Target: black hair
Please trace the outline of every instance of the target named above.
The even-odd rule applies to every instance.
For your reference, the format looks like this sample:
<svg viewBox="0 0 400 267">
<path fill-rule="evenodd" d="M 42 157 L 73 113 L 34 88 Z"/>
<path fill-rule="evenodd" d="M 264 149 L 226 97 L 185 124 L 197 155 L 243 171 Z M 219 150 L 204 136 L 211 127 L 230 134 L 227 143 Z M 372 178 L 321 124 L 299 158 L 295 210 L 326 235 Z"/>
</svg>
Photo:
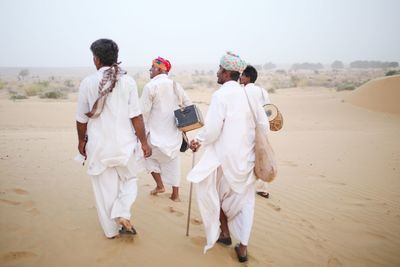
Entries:
<svg viewBox="0 0 400 267">
<path fill-rule="evenodd" d="M 101 63 L 105 66 L 110 66 L 117 62 L 118 58 L 118 53 L 119 51 L 118 46 L 113 40 L 107 39 L 99 39 L 91 44 L 90 48 L 94 56 L 98 57 Z"/>
<path fill-rule="evenodd" d="M 229 71 L 230 75 L 230 78 L 235 81 L 239 81 L 238 80 L 240 76 L 240 72 L 236 71 Z"/>
<path fill-rule="evenodd" d="M 257 71 L 253 66 L 249 65 L 248 65 L 243 72 L 243 76 L 244 74 L 245 76 L 250 78 L 250 82 L 253 83 L 257 80 L 258 75 Z"/>
</svg>

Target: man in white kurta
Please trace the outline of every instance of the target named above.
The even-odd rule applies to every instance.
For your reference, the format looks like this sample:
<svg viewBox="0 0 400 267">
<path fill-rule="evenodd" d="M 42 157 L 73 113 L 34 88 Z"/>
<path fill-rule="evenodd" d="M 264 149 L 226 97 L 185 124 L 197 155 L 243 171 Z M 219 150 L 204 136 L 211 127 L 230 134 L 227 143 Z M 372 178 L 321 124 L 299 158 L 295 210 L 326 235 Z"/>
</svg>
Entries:
<svg viewBox="0 0 400 267">
<path fill-rule="evenodd" d="M 258 106 L 263 106 L 271 103 L 268 93 L 266 90 L 256 85 L 255 84 L 258 74 L 256 69 L 252 65 L 248 65 L 241 75 L 240 78 L 240 84 L 244 85 L 246 92 L 254 98 L 259 102 Z M 256 193 L 260 196 L 265 198 L 269 198 L 268 184 L 260 179 L 257 179 L 255 185 Z M 269 125 L 266 130 L 269 132 Z"/>
<path fill-rule="evenodd" d="M 192 104 L 182 87 L 178 83 L 174 83 L 168 76 L 171 66 L 170 62 L 163 58 L 159 57 L 153 60 L 150 75 L 151 81 L 144 86 L 141 98 L 141 107 L 146 127 L 149 132 L 148 135 L 149 142 L 153 150 L 152 156 L 146 159 L 145 162 L 147 171 L 151 173 L 156 183 L 156 187 L 151 192 L 152 196 L 166 191 L 164 185 L 172 186 L 172 192 L 170 199 L 174 201 L 180 201 L 179 194 L 180 179 L 181 175 L 180 166 L 180 149 L 182 142 L 182 133 L 177 128 L 174 114 L 174 110 L 178 109 L 180 104 L 186 106 Z"/>
<path fill-rule="evenodd" d="M 136 231 L 130 223 L 131 215 L 130 209 L 137 195 L 137 172 L 141 170 L 140 166 L 139 157 L 151 155 L 151 149 L 147 143 L 145 133 L 143 121 L 140 110 L 136 84 L 132 77 L 127 76 L 117 65 L 118 47 L 111 39 L 101 39 L 94 42 L 91 47 L 97 72 L 85 78 L 80 85 L 76 117 L 79 142 L 78 147 L 80 154 L 87 158 L 88 173 L 91 177 L 99 220 L 106 237 L 112 238 L 118 235 L 121 230 L 134 234 Z M 99 98 L 103 94 L 104 105 L 100 104 Z"/>
<path fill-rule="evenodd" d="M 253 172 L 255 156 L 254 152 L 255 134 L 255 123 L 244 90 L 237 81 L 241 72 L 245 67 L 245 63 L 236 55 L 229 53 L 221 58 L 220 68 L 217 74 L 218 83 L 223 85 L 213 94 L 207 114 L 204 126 L 190 143 L 190 148 L 196 151 L 200 145 L 204 146 L 204 153 L 202 157 L 188 175 L 187 179 L 194 183 L 199 207 L 206 233 L 207 241 L 204 252 L 211 248 L 217 241 L 226 245 L 231 245 L 231 234 L 241 242 L 235 248 L 239 261 L 247 261 L 247 248 L 253 220 L 254 206 L 254 186 L 255 178 Z M 265 126 L 267 118 L 261 107 L 257 108 L 256 100 L 249 96 L 249 100 L 256 112 L 257 119 Z"/>
</svg>

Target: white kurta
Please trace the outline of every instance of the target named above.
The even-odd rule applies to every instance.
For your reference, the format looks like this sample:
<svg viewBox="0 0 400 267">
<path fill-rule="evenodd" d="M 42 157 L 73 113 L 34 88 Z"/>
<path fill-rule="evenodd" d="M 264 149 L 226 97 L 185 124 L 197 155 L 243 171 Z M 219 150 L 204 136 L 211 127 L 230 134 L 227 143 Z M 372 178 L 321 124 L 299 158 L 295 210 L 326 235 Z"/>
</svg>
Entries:
<svg viewBox="0 0 400 267">
<path fill-rule="evenodd" d="M 254 186 L 255 178 L 253 172 L 255 157 L 254 153 L 255 123 L 243 88 L 236 81 L 230 81 L 223 84 L 213 95 L 205 120 L 205 125 L 198 133 L 196 137 L 204 147 L 204 155 L 188 175 L 187 179 L 195 184 L 199 206 L 204 224 L 206 225 L 207 245 L 204 250 L 211 248 L 218 238 L 220 221 L 218 216 L 220 207 L 224 207 L 224 211 L 230 210 L 236 212 L 227 212 L 228 220 L 230 224 L 235 220 L 240 219 L 238 213 L 243 211 L 245 203 L 255 204 L 247 199 L 254 195 Z M 228 185 L 233 196 L 229 204 L 225 203 L 218 190 L 215 176 L 220 167 L 223 178 Z M 250 103 L 255 110 L 258 122 L 265 127 L 268 125 L 266 114 L 256 99 L 249 94 Z M 236 237 L 240 239 L 240 231 L 248 233 L 252 220 L 251 216 L 251 222 L 245 223 L 245 228 L 241 229 Z M 216 190 L 203 190 L 205 184 L 211 185 Z M 218 199 L 207 204 L 207 199 Z M 243 244 L 247 244 L 247 240 L 243 240 Z M 248 195 L 249 189 L 253 193 Z M 213 214 L 213 216 L 206 215 Z"/>
<path fill-rule="evenodd" d="M 98 96 L 98 87 L 104 71 L 107 67 L 103 67 L 95 73 L 84 79 L 80 85 L 76 120 L 81 123 L 88 123 L 87 128 L 88 142 L 86 146 L 86 151 L 88 158 L 88 174 L 92 176 L 92 184 L 95 196 L 97 210 L 100 222 L 106 237 L 112 237 L 118 234 L 119 226 L 116 219 L 121 217 L 129 220 L 131 216 L 130 209 L 137 196 L 137 188 L 136 175 L 143 167 L 139 159 L 143 154 L 141 150 L 130 119 L 141 114 L 136 85 L 134 79 L 126 75 L 121 76 L 112 92 L 108 96 L 103 110 L 99 117 L 90 120 L 85 114 L 91 110 Z"/>
<path fill-rule="evenodd" d="M 145 85 L 140 101 L 146 127 L 149 132 L 149 136 L 148 140 L 153 149 L 152 157 L 146 158 L 146 165 L 147 171 L 161 173 L 162 181 L 168 185 L 178 186 L 180 181 L 180 170 L 179 159 L 175 159 L 179 156 L 179 150 L 182 143 L 182 134 L 176 126 L 174 111 L 179 108 L 178 98 L 173 88 L 173 81 L 165 74 L 159 74 L 151 79 L 151 81 Z M 192 104 L 182 87 L 177 83 L 177 91 L 181 98 L 184 106 Z"/>
<path fill-rule="evenodd" d="M 133 78 L 127 75 L 122 75 L 120 80 L 116 84 L 113 92 L 108 95 L 103 111 L 98 118 L 90 119 L 84 114 L 91 110 L 98 97 L 98 87 L 104 71 L 107 67 L 103 67 L 93 74 L 85 78 L 80 85 L 76 120 L 81 123 L 88 123 L 87 128 L 88 141 L 86 145 L 86 150 L 88 158 L 88 175 L 100 175 L 107 167 L 123 166 L 127 166 L 126 177 L 135 176 L 140 167 L 135 160 L 131 159 L 136 151 L 136 160 L 141 152 L 140 146 L 130 119 L 141 114 L 136 84 Z M 130 164 L 127 164 L 130 159 Z"/>
<path fill-rule="evenodd" d="M 259 101 L 259 105 L 262 106 L 266 105 L 271 103 L 268 92 L 264 89 L 258 86 L 257 87 L 254 83 L 250 83 L 245 86 L 245 89 L 248 93 L 250 95 Z M 267 192 L 268 184 L 260 179 L 257 179 L 256 182 L 255 186 L 256 192 Z M 267 128 L 267 132 L 269 132 L 269 125 Z"/>
</svg>

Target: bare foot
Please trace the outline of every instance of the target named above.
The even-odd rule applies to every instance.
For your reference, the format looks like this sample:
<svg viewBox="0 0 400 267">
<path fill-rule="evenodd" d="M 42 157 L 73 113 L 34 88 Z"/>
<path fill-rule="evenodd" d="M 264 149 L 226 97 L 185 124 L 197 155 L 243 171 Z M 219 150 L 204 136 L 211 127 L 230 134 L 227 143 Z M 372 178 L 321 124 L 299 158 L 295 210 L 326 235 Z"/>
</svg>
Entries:
<svg viewBox="0 0 400 267">
<path fill-rule="evenodd" d="M 172 196 L 171 194 L 170 198 L 171 200 L 177 202 L 181 202 L 180 198 L 178 197 L 180 196 Z"/>
<path fill-rule="evenodd" d="M 157 194 L 165 192 L 165 189 L 163 188 L 159 188 L 157 187 L 151 191 L 150 192 L 151 195 L 157 195 Z"/>
<path fill-rule="evenodd" d="M 130 234 L 135 235 L 137 233 L 135 229 L 132 225 L 129 220 L 120 217 L 118 220 L 118 222 L 122 227 L 122 228 L 119 232 L 119 234 Z"/>
</svg>

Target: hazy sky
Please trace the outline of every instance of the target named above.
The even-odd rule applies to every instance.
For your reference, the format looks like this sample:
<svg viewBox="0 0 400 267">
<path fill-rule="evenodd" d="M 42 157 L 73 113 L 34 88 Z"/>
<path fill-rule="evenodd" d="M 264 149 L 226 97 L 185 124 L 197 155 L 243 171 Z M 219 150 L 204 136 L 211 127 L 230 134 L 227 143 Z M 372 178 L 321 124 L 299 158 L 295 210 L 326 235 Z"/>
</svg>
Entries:
<svg viewBox="0 0 400 267">
<path fill-rule="evenodd" d="M 176 0 L 163 1 L 155 0 L 139 1 L 133 0 L 0 0 L 0 67 L 59 67 L 92 66 L 92 57 L 89 47 L 94 40 L 101 38 L 111 38 L 120 46 L 120 59 L 125 66 L 147 66 L 154 57 L 161 56 L 168 58 L 174 64 L 206 63 L 217 64 L 221 55 L 228 50 L 234 51 L 247 61 L 254 64 L 264 63 L 270 61 L 277 63 L 312 62 L 330 63 L 337 58 L 345 63 L 358 59 L 369 60 L 400 61 L 400 0 L 209 0 L 194 1 Z"/>
</svg>

